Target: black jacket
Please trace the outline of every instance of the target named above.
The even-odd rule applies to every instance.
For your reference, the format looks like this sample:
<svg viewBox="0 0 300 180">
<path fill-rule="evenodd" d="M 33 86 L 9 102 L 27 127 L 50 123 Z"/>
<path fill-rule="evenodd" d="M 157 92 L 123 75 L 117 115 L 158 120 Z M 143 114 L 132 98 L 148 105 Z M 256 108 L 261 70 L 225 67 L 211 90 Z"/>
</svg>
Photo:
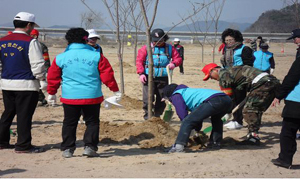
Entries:
<svg viewBox="0 0 300 180">
<path fill-rule="evenodd" d="M 276 94 L 276 98 L 281 100 L 282 99 L 286 98 L 288 95 L 300 81 L 300 49 L 299 47 L 296 55 L 296 59 L 293 63 L 288 73 L 285 77 L 283 81 L 281 86 L 277 89 Z M 282 113 L 282 117 L 286 117 L 300 119 L 300 103 L 298 102 L 291 101 L 287 100 L 285 100 L 285 106 Z"/>
</svg>

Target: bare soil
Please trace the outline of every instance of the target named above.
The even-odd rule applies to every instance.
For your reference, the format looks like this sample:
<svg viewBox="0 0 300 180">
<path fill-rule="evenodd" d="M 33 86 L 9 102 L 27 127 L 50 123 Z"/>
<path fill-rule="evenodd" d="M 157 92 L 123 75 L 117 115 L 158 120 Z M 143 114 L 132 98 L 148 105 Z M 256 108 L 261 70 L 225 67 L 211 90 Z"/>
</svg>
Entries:
<svg viewBox="0 0 300 180">
<path fill-rule="evenodd" d="M 180 125 L 179 118 L 175 115 L 170 123 L 166 123 L 159 118 L 154 118 L 148 121 L 143 121 L 142 98 L 142 86 L 135 72 L 133 52 L 132 47 L 125 47 L 123 64 L 125 87 L 125 95 L 120 103 L 124 108 L 114 107 L 110 109 L 101 108 L 100 139 L 98 154 L 101 155 L 97 158 L 87 158 L 82 156 L 83 148 L 83 136 L 85 128 L 85 124 L 79 124 L 77 132 L 77 148 L 73 158 L 64 159 L 60 150 L 63 110 L 61 105 L 56 107 L 37 107 L 33 120 L 32 134 L 33 138 L 33 144 L 44 147 L 46 152 L 38 154 L 16 154 L 12 149 L 0 151 L 0 177 L 5 178 L 300 178 L 300 152 L 294 155 L 293 169 L 289 170 L 275 166 L 270 162 L 272 158 L 277 158 L 280 149 L 279 144 L 279 136 L 281 128 L 283 102 L 278 108 L 271 107 L 264 113 L 260 133 L 262 141 L 262 146 L 244 146 L 236 145 L 236 142 L 244 140 L 247 133 L 246 122 L 242 129 L 231 131 L 224 129 L 224 135 L 223 148 L 219 150 L 207 150 L 203 145 L 191 140 L 189 144 L 189 150 L 185 153 L 169 154 L 165 152 L 175 141 Z M 173 74 L 173 83 L 184 84 L 190 87 L 219 89 L 218 83 L 214 81 L 202 82 L 203 74 L 200 69 L 206 64 L 212 62 L 212 47 L 205 46 L 205 58 L 203 63 L 201 59 L 201 49 L 198 45 L 185 45 L 184 75 L 180 75 L 178 67 Z M 284 44 L 285 52 L 281 52 L 283 44 L 270 43 L 270 50 L 274 55 L 276 63 L 275 75 L 279 80 L 283 79 L 294 60 L 297 46 L 291 43 Z M 110 46 L 103 46 L 104 54 L 114 68 L 116 80 L 120 82 L 120 70 L 117 55 L 117 49 Z M 62 48 L 49 47 L 51 60 L 58 54 L 65 50 Z M 105 98 L 114 95 L 103 85 L 103 91 Z M 203 128 L 210 126 L 210 120 L 206 120 Z M 3 102 L 0 101 L 0 112 L 4 111 Z M 219 63 L 220 56 L 217 52 L 215 62 Z M 11 137 L 11 144 L 16 143 L 16 137 Z M 16 131 L 16 123 L 14 119 L 12 130 Z M 59 89 L 58 96 L 62 95 Z"/>
</svg>

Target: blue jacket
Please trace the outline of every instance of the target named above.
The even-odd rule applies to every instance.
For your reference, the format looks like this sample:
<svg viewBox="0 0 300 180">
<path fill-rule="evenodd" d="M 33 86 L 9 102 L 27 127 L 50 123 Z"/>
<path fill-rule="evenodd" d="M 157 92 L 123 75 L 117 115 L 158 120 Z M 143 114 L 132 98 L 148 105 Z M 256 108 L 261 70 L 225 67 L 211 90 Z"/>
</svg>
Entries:
<svg viewBox="0 0 300 180">
<path fill-rule="evenodd" d="M 56 62 L 57 66 L 63 69 L 62 77 L 63 81 L 62 86 L 62 98 L 69 99 L 88 99 L 100 97 L 102 96 L 101 84 L 101 80 L 99 77 L 99 73 L 98 66 L 100 58 L 100 53 L 96 52 L 90 45 L 73 43 L 67 47 L 64 53 L 60 54 L 56 57 Z"/>
<path fill-rule="evenodd" d="M 178 85 L 177 87 L 170 98 L 170 100 L 175 107 L 177 115 L 178 115 L 181 120 L 182 120 L 188 115 L 188 111 L 192 111 L 205 101 L 213 97 L 221 95 L 226 95 L 226 94 L 220 91 L 210 89 L 194 88 L 190 88 L 185 85 Z"/>
<path fill-rule="evenodd" d="M 48 82 L 47 92 L 52 95 L 57 93 L 57 89 L 59 88 L 60 84 L 62 84 L 62 93 L 61 102 L 65 104 L 79 105 L 98 104 L 102 102 L 103 98 L 101 88 L 102 83 L 106 85 L 110 90 L 114 92 L 119 91 L 119 89 L 115 79 L 113 70 L 108 60 L 102 55 L 89 45 L 77 43 L 73 43 L 69 45 L 64 53 L 58 55 L 54 60 L 50 68 L 49 69 L 47 78 Z"/>
</svg>

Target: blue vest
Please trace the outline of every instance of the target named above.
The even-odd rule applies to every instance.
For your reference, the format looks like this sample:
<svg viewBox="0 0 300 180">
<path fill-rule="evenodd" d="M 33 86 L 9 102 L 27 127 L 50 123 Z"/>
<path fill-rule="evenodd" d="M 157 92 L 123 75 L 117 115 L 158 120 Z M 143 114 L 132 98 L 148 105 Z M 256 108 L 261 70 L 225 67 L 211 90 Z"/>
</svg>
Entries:
<svg viewBox="0 0 300 180">
<path fill-rule="evenodd" d="M 0 57 L 2 64 L 2 71 L 1 78 L 5 79 L 20 80 L 34 80 L 35 78 L 32 73 L 28 54 L 29 52 L 29 47 L 31 40 L 27 40 L 30 38 L 25 36 L 27 36 L 28 35 L 18 34 L 16 33 L 9 36 L 14 37 L 20 37 L 24 36 L 24 40 L 20 38 L 14 41 L 12 37 L 11 40 L 6 40 L 0 41 Z"/>
<path fill-rule="evenodd" d="M 246 45 L 242 45 L 240 48 L 235 50 L 233 56 L 233 66 L 239 66 L 243 65 L 243 61 L 241 55 L 242 57 L 242 51 L 245 46 Z"/>
<path fill-rule="evenodd" d="M 220 91 L 209 89 L 191 88 L 184 88 L 182 89 L 177 90 L 172 94 L 180 93 L 183 98 L 189 111 L 192 111 L 201 104 L 205 100 L 214 94 L 219 93 L 223 93 Z"/>
<path fill-rule="evenodd" d="M 66 49 L 64 53 L 60 54 L 56 57 L 56 63 L 62 70 L 62 98 L 69 99 L 88 99 L 97 98 L 102 96 L 101 83 L 100 76 L 98 68 L 100 57 L 100 53 L 98 52 L 92 47 L 86 44 L 72 43 Z"/>
<path fill-rule="evenodd" d="M 295 87 L 288 95 L 286 98 L 286 100 L 298 102 L 300 102 L 300 80 L 299 82 Z"/>
<path fill-rule="evenodd" d="M 273 55 L 273 53 L 269 52 L 264 52 L 260 50 L 261 51 L 258 51 L 254 52 L 255 59 L 253 67 L 254 67 L 263 71 L 265 71 L 269 70 L 271 66 L 270 63 L 270 59 Z"/>
<path fill-rule="evenodd" d="M 154 73 L 153 77 L 166 77 L 167 75 L 166 66 L 170 63 L 172 54 L 172 45 L 168 44 L 167 43 L 165 47 L 156 47 L 155 45 L 153 52 L 153 59 Z M 148 74 L 149 72 L 148 65 L 149 65 L 148 56 L 147 57 L 146 63 L 145 74 L 149 75 Z M 168 46 L 167 48 L 166 50 L 166 46 Z M 168 53 L 167 51 L 168 48 Z"/>
</svg>

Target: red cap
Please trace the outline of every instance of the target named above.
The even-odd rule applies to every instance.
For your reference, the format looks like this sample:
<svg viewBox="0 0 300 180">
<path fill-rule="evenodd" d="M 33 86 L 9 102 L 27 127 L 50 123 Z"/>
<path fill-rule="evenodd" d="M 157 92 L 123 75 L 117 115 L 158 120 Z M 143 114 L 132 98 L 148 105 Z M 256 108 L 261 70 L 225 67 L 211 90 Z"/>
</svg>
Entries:
<svg viewBox="0 0 300 180">
<path fill-rule="evenodd" d="M 12 31 L 8 31 L 7 35 L 9 35 L 13 33 Z"/>
<path fill-rule="evenodd" d="M 39 36 L 39 31 L 35 29 L 33 29 L 30 34 L 30 35 L 34 35 Z"/>
<path fill-rule="evenodd" d="M 205 74 L 205 78 L 204 76 L 203 81 L 207 81 L 209 79 L 210 75 L 210 71 L 218 66 L 218 65 L 214 63 L 210 63 L 210 64 L 205 65 L 202 70 L 202 72 Z"/>
</svg>

